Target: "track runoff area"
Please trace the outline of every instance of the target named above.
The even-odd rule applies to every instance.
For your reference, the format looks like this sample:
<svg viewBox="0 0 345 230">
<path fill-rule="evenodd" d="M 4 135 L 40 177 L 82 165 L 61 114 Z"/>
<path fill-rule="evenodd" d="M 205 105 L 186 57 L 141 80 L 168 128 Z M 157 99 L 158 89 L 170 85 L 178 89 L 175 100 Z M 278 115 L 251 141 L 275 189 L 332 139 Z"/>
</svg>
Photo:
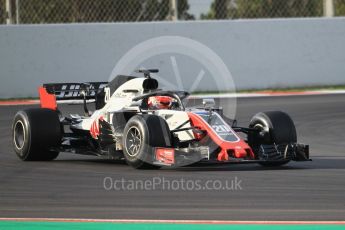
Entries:
<svg viewBox="0 0 345 230">
<path fill-rule="evenodd" d="M 239 221 L 209 220 L 162 220 L 118 219 L 84 219 L 62 218 L 0 218 L 0 230 L 25 229 L 29 230 L 62 229 L 84 229 L 88 230 L 97 229 L 115 229 L 119 230 L 124 229 L 167 229 L 192 230 L 213 229 L 252 230 L 263 229 L 268 230 L 272 229 L 293 230 L 307 230 L 311 229 L 328 230 L 336 230 L 345 229 L 345 221 Z M 345 94 L 345 91 L 315 91 L 293 92 L 267 92 L 242 94 L 204 95 L 191 96 L 195 99 L 209 97 L 243 97 L 287 96 L 315 95 L 340 94 Z M 38 104 L 39 100 L 10 100 L 8 101 L 0 101 L 0 105 L 4 106 L 17 105 Z"/>
</svg>

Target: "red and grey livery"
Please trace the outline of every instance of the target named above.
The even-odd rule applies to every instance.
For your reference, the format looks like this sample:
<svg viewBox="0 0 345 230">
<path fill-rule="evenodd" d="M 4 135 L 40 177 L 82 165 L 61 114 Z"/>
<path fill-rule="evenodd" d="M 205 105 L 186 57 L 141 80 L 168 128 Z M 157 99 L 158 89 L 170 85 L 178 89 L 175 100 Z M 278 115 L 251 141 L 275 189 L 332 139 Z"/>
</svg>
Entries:
<svg viewBox="0 0 345 230">
<path fill-rule="evenodd" d="M 262 112 L 254 115 L 247 127 L 237 127 L 237 122 L 226 117 L 221 109 L 214 107 L 214 100 L 204 99 L 202 108 L 185 108 L 184 101 L 189 94 L 183 91 L 170 91 L 158 90 L 158 81 L 150 77 L 150 73 L 159 70 L 139 70 L 138 72 L 144 73 L 144 77 L 136 77 L 119 75 L 110 82 L 70 83 L 57 83 L 45 84 L 39 88 L 41 108 L 33 108 L 20 111 L 15 115 L 12 134 L 14 149 L 20 159 L 25 160 L 54 160 L 60 152 L 66 152 L 95 155 L 113 159 L 124 159 L 127 163 L 135 168 L 158 168 L 162 166 L 173 167 L 189 165 L 200 162 L 217 163 L 258 163 L 265 166 L 274 166 L 286 164 L 290 161 L 309 161 L 309 146 L 297 143 L 297 135 L 293 121 L 286 113 L 278 111 Z M 84 105 L 84 114 L 63 116 L 57 105 L 57 100 L 81 100 Z M 95 109 L 92 113 L 88 107 L 89 100 L 94 100 Z"/>
</svg>

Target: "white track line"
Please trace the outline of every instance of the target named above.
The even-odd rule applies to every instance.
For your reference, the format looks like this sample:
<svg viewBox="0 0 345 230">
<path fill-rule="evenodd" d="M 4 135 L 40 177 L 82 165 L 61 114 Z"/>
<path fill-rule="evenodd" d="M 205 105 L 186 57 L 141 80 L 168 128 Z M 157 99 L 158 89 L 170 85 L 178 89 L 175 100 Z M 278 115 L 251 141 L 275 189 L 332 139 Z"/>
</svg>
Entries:
<svg viewBox="0 0 345 230">
<path fill-rule="evenodd" d="M 228 220 L 230 221 L 222 220 L 155 220 L 133 219 L 134 220 L 128 219 L 87 219 L 65 218 L 0 218 L 0 221 L 19 221 L 42 222 L 86 222 L 109 223 L 157 223 L 180 224 L 248 224 L 271 225 L 345 225 L 345 221 L 234 221 Z"/>
</svg>

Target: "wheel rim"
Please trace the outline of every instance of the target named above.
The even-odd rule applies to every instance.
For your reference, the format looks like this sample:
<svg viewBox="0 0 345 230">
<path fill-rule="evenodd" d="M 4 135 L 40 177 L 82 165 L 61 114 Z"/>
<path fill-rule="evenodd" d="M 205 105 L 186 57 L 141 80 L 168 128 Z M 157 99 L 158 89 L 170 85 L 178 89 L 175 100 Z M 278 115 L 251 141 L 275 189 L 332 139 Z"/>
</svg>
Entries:
<svg viewBox="0 0 345 230">
<path fill-rule="evenodd" d="M 142 137 L 140 131 L 137 127 L 131 127 L 128 131 L 126 137 L 126 144 L 125 142 L 127 152 L 129 156 L 133 157 L 137 155 L 139 153 L 142 141 Z"/>
<path fill-rule="evenodd" d="M 265 130 L 264 126 L 261 124 L 255 124 L 253 128 L 261 131 Z"/>
<path fill-rule="evenodd" d="M 15 124 L 14 129 L 14 143 L 17 149 L 21 150 L 23 148 L 26 136 L 25 131 L 24 125 L 22 121 L 18 120 Z"/>
<path fill-rule="evenodd" d="M 262 144 L 271 144 L 272 142 L 270 134 L 270 130 L 268 126 L 266 125 L 268 124 L 262 123 L 264 124 L 258 123 L 256 123 L 253 128 L 259 130 L 260 134 L 260 135 L 262 138 Z"/>
</svg>

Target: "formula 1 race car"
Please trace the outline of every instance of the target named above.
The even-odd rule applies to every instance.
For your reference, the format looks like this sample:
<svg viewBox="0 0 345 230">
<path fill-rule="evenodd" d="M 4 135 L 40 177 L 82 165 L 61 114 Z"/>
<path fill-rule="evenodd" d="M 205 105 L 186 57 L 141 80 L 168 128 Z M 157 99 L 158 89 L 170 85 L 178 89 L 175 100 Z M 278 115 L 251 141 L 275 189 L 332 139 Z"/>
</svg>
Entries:
<svg viewBox="0 0 345 230">
<path fill-rule="evenodd" d="M 296 129 L 292 120 L 286 113 L 278 111 L 261 112 L 253 116 L 248 127 L 237 127 L 236 122 L 226 117 L 220 108 L 215 108 L 214 99 L 204 99 L 202 108 L 186 108 L 183 102 L 190 94 L 184 91 L 167 91 L 158 89 L 158 81 L 150 76 L 156 69 L 137 71 L 144 74 L 144 77 L 138 77 L 118 75 L 111 82 L 61 83 L 44 84 L 39 90 L 41 108 L 31 108 L 17 112 L 14 118 L 12 128 L 12 137 L 14 149 L 19 158 L 25 161 L 38 160 L 54 160 L 60 152 L 67 152 L 100 156 L 112 159 L 125 159 L 127 163 L 135 168 L 158 168 L 162 166 L 184 166 L 199 162 L 224 163 L 258 163 L 265 166 L 277 166 L 285 164 L 291 161 L 309 161 L 309 146 L 297 143 Z M 76 100 L 81 99 L 84 106 L 84 115 L 63 116 L 57 105 L 57 100 Z M 88 104 L 90 100 L 94 100 L 96 109 L 92 114 L 88 109 Z"/>
</svg>

